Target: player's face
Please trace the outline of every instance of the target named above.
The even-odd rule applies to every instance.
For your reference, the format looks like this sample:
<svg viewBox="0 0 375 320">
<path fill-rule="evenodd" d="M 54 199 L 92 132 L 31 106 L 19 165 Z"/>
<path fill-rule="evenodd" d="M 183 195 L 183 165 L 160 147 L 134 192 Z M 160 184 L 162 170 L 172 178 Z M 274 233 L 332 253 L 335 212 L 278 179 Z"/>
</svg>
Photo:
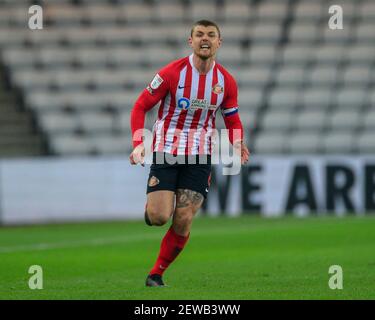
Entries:
<svg viewBox="0 0 375 320">
<path fill-rule="evenodd" d="M 213 26 L 206 26 L 208 27 L 198 25 L 194 29 L 192 35 L 189 39 L 189 43 L 193 50 L 196 55 L 201 58 L 205 60 L 215 56 L 217 50 L 221 44 L 221 40 L 219 37 L 218 30 Z"/>
</svg>

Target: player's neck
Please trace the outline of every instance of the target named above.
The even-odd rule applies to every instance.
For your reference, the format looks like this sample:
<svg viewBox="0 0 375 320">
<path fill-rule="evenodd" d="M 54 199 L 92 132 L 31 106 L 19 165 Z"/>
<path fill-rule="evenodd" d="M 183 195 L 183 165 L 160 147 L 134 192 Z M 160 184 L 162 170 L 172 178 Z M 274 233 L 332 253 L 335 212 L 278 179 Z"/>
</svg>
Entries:
<svg viewBox="0 0 375 320">
<path fill-rule="evenodd" d="M 211 69 L 214 63 L 215 59 L 215 57 L 211 57 L 211 58 L 205 60 L 200 58 L 200 57 L 195 54 L 193 56 L 193 64 L 200 74 L 207 74 Z"/>
</svg>

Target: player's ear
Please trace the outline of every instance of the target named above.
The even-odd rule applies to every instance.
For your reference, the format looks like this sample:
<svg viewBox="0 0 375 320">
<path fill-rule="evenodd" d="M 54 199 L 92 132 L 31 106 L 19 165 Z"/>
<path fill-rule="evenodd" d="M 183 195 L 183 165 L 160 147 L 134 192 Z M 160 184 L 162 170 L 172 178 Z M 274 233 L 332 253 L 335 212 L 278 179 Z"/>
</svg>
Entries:
<svg viewBox="0 0 375 320">
<path fill-rule="evenodd" d="M 192 40 L 193 42 L 191 35 L 188 39 L 189 46 L 192 47 Z"/>
<path fill-rule="evenodd" d="M 222 43 L 222 38 L 220 37 L 218 41 L 218 47 L 219 49 Z"/>
</svg>

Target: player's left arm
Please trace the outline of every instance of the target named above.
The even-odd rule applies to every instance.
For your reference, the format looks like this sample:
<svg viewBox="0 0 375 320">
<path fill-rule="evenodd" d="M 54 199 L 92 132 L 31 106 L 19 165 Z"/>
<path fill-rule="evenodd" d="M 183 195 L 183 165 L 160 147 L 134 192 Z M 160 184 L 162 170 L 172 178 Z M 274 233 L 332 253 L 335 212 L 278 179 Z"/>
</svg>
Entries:
<svg viewBox="0 0 375 320">
<path fill-rule="evenodd" d="M 234 148 L 235 152 L 241 156 L 241 164 L 247 163 L 250 153 L 244 141 L 244 132 L 242 123 L 240 117 L 239 113 L 238 98 L 238 88 L 236 82 L 231 76 L 228 80 L 228 84 L 226 87 L 225 97 L 221 106 L 221 109 L 225 125 L 228 131 L 229 139 Z"/>
</svg>

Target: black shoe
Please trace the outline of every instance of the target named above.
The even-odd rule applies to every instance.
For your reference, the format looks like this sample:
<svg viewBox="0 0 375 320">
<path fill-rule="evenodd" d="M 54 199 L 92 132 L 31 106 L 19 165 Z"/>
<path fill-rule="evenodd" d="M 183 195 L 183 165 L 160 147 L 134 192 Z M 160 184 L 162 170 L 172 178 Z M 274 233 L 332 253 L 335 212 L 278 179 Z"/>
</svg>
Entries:
<svg viewBox="0 0 375 320">
<path fill-rule="evenodd" d="M 148 275 L 146 281 L 146 286 L 151 287 L 161 287 L 165 286 L 165 285 L 162 279 L 161 275 L 155 274 L 151 274 L 153 275 Z"/>
</svg>

